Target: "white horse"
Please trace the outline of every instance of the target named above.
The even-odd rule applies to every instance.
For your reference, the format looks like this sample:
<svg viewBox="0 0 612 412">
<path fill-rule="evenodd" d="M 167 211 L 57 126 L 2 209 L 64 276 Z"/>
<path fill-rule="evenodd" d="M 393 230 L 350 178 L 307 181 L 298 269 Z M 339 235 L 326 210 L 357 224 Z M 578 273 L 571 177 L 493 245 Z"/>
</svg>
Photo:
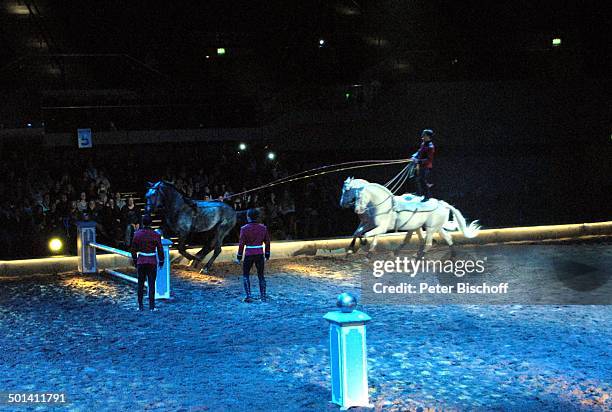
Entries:
<svg viewBox="0 0 612 412">
<path fill-rule="evenodd" d="M 459 228 L 466 238 L 476 237 L 480 228 L 478 221 L 474 221 L 468 225 L 459 210 L 443 201 L 432 198 L 425 202 L 421 202 L 422 197 L 410 194 L 396 196 L 387 188 L 379 184 L 360 179 L 347 178 L 344 183 L 340 203 L 340 207 L 353 207 L 360 219 L 360 224 L 353 236 L 353 240 L 349 248 L 352 251 L 357 237 L 373 237 L 370 253 L 375 249 L 377 242 L 377 236 L 391 231 L 407 231 L 406 236 L 396 253 L 409 242 L 416 229 L 422 244 L 419 249 L 419 256 L 431 249 L 434 233 L 438 232 L 446 241 L 454 254 L 453 242 L 448 230 L 455 230 Z M 426 229 L 426 236 L 424 244 L 420 230 L 424 225 Z M 455 221 L 449 221 L 449 212 L 453 213 Z"/>
<path fill-rule="evenodd" d="M 355 207 L 355 206 L 359 193 L 365 186 L 371 184 L 367 180 L 350 177 L 345 180 L 342 191 L 340 202 L 340 207 L 344 208 Z M 362 213 L 358 215 L 360 220 L 360 222 L 356 230 L 354 231 L 351 243 L 347 249 L 347 253 L 350 254 L 354 253 L 363 245 L 367 245 L 366 234 L 367 232 L 375 228 L 375 222 L 371 219 L 369 214 Z M 417 235 L 420 241 L 423 242 L 423 232 L 420 227 L 417 231 Z M 360 242 L 360 246 L 355 249 L 355 243 L 358 238 Z"/>
</svg>

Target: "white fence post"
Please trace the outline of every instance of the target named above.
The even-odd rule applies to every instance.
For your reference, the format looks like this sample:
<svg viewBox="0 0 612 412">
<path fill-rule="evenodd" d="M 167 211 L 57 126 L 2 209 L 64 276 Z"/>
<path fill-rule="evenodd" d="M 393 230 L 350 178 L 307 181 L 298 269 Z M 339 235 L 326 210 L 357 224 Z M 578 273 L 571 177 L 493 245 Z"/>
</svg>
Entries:
<svg viewBox="0 0 612 412">
<path fill-rule="evenodd" d="M 170 299 L 170 273 L 171 269 L 170 254 L 169 249 L 172 244 L 171 240 L 162 237 L 162 242 L 164 258 L 164 262 L 163 266 L 158 266 L 157 273 L 155 291 L 155 299 Z"/>
<path fill-rule="evenodd" d="M 90 221 L 81 221 L 76 222 L 77 228 L 77 242 L 78 264 L 78 271 L 83 274 L 97 273 L 96 249 L 90 246 L 91 243 L 95 243 L 96 239 L 96 222 Z"/>
</svg>

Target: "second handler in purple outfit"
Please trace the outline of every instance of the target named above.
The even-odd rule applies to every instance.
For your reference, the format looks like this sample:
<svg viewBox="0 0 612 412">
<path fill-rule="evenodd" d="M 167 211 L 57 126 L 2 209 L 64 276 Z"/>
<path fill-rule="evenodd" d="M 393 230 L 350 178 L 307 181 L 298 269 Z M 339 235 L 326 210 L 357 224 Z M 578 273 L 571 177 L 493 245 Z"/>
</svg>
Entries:
<svg viewBox="0 0 612 412">
<path fill-rule="evenodd" d="M 243 271 L 243 284 L 246 295 L 244 301 L 249 303 L 253 301 L 251 294 L 250 283 L 250 271 L 253 265 L 256 266 L 259 284 L 260 294 L 260 298 L 263 302 L 267 300 L 266 289 L 266 282 L 264 273 L 265 265 L 264 259 L 269 261 L 270 255 L 270 237 L 267 227 L 263 224 L 257 223 L 258 214 L 256 209 L 250 209 L 247 213 L 247 224 L 241 227 L 240 234 L 239 247 L 237 257 L 237 262 L 241 261 L 244 254 Z"/>
</svg>

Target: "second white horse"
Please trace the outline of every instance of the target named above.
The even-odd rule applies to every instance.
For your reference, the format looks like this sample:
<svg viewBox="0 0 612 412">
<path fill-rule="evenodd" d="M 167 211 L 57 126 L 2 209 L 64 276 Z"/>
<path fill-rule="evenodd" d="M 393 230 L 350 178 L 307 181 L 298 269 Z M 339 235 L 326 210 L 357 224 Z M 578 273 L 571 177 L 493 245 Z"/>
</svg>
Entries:
<svg viewBox="0 0 612 412">
<path fill-rule="evenodd" d="M 405 237 L 397 252 L 410 241 L 414 231 L 426 227 L 426 236 L 423 244 L 420 232 L 421 244 L 419 252 L 420 257 L 432 247 L 434 233 L 438 233 L 448 244 L 451 249 L 451 254 L 454 255 L 453 240 L 448 231 L 459 229 L 466 238 L 476 238 L 480 228 L 477 220 L 467 224 L 464 217 L 458 209 L 441 200 L 433 199 L 421 203 L 421 197 L 408 194 L 396 196 L 387 188 L 377 183 L 371 183 L 363 179 L 355 179 L 350 177 L 345 180 L 339 205 L 344 208 L 353 207 L 360 219 L 360 224 L 355 233 L 350 247 L 352 251 L 356 238 L 373 237 L 370 252 L 376 248 L 378 235 L 394 231 L 407 232 Z M 449 222 L 449 213 L 452 212 L 454 220 Z"/>
</svg>

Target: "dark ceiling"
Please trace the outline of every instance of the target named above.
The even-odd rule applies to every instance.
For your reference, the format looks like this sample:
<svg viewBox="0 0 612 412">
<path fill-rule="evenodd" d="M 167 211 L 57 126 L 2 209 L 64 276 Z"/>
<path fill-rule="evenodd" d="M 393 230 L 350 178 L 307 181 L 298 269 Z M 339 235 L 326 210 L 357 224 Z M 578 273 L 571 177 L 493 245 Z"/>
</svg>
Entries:
<svg viewBox="0 0 612 412">
<path fill-rule="evenodd" d="M 83 0 L 12 0 L 5 2 L 0 14 L 1 74 L 7 79 L 26 70 L 43 71 L 46 80 L 63 75 L 65 81 L 81 81 L 88 76 L 102 83 L 94 87 L 113 88 L 124 79 L 129 84 L 134 84 L 136 78 L 157 84 L 180 84 L 198 88 L 217 87 L 252 89 L 304 83 L 326 83 L 349 84 L 375 77 L 397 77 L 417 80 L 496 79 L 528 77 L 555 55 L 568 55 L 576 73 L 588 76 L 608 75 L 610 41 L 605 2 L 537 1 L 496 2 L 492 1 L 393 0 L 279 1 L 203 1 Z M 550 45 L 553 37 L 562 37 L 562 46 L 555 48 Z M 226 55 L 217 56 L 218 47 L 226 48 Z M 320 48 L 319 39 L 326 43 Z"/>
<path fill-rule="evenodd" d="M 558 86 L 585 78 L 610 78 L 610 17 L 603 1 L 519 0 L 508 1 L 378 0 L 221 1 L 83 0 L 5 0 L 0 3 L 0 88 L 4 96 L 0 104 L 0 125 L 45 125 L 46 130 L 72 131 L 76 125 L 88 124 L 97 129 L 112 128 L 107 119 L 113 119 L 115 126 L 134 129 L 153 128 L 244 126 L 266 123 L 289 109 L 345 107 L 353 90 L 373 90 L 400 82 L 523 80 L 555 81 Z M 561 39 L 561 45 L 552 45 L 555 38 Z"/>
</svg>

